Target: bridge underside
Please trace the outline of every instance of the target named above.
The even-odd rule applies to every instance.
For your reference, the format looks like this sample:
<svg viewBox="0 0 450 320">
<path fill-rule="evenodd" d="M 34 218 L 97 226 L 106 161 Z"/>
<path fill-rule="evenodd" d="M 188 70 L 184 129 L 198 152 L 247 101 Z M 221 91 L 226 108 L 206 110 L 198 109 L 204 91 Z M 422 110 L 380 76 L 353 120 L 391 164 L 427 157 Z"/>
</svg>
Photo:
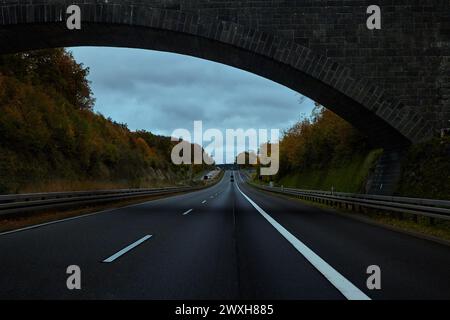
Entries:
<svg viewBox="0 0 450 320">
<path fill-rule="evenodd" d="M 167 30 L 123 25 L 85 23 L 81 31 L 68 31 L 64 23 L 20 25 L 3 28 L 1 34 L 3 38 L 7 37 L 7 41 L 2 42 L 0 53 L 9 53 L 57 47 L 94 46 L 125 47 L 155 50 L 183 54 L 229 65 L 261 76 L 281 84 L 298 92 L 325 106 L 343 118 L 369 137 L 375 146 L 394 148 L 409 145 L 412 141 L 374 112 L 335 88 L 306 73 L 275 60 L 248 50 L 206 38 Z"/>
</svg>

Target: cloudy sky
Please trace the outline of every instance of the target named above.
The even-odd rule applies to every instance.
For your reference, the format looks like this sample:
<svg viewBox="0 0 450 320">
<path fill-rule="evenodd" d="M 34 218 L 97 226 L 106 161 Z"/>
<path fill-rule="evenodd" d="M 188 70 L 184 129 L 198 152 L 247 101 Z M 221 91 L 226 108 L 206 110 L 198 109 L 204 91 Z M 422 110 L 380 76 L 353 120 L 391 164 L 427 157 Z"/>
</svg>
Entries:
<svg viewBox="0 0 450 320">
<path fill-rule="evenodd" d="M 304 100 L 296 92 L 263 78 L 235 68 L 201 59 L 175 54 L 145 50 L 83 47 L 70 49 L 77 61 L 83 63 L 90 68 L 90 79 L 96 101 L 95 110 L 119 122 L 126 123 L 131 130 L 144 129 L 154 133 L 170 136 L 175 129 L 184 128 L 193 131 L 193 121 L 198 120 L 203 121 L 203 129 L 217 128 L 225 134 L 225 129 L 286 129 L 298 120 L 304 115 L 309 115 L 314 105 L 308 98 Z M 227 161 L 233 160 L 234 155 L 227 153 Z M 246 147 L 240 144 L 238 152 Z M 221 159 L 216 158 L 216 162 L 221 163 Z"/>
</svg>

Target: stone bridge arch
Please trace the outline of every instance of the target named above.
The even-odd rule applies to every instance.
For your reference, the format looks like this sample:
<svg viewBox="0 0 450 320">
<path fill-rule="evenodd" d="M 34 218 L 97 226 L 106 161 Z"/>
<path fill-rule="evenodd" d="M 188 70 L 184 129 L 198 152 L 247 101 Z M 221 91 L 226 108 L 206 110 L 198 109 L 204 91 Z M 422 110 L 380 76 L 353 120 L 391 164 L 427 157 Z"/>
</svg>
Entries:
<svg viewBox="0 0 450 320">
<path fill-rule="evenodd" d="M 273 1 L 264 6 L 251 10 L 247 8 L 248 19 L 241 19 L 235 2 L 189 0 L 149 1 L 99 1 L 91 0 L 70 2 L 57 0 L 4 0 L 0 5 L 0 53 L 9 53 L 42 48 L 85 45 L 126 47 L 149 49 L 185 54 L 218 62 L 254 73 L 284 85 L 309 97 L 335 112 L 366 134 L 377 145 L 393 149 L 429 138 L 432 134 L 433 128 L 420 111 L 405 104 L 391 95 L 371 77 L 366 77 L 332 56 L 315 51 L 300 41 L 260 28 L 254 18 L 271 9 L 270 5 L 287 3 L 283 1 Z M 66 25 L 66 8 L 71 4 L 79 4 L 82 14 L 82 30 L 67 30 Z M 225 8 L 227 13 L 223 18 L 220 14 L 221 10 L 216 8 Z M 305 1 L 305 6 L 297 8 L 301 12 L 309 1 Z"/>
</svg>

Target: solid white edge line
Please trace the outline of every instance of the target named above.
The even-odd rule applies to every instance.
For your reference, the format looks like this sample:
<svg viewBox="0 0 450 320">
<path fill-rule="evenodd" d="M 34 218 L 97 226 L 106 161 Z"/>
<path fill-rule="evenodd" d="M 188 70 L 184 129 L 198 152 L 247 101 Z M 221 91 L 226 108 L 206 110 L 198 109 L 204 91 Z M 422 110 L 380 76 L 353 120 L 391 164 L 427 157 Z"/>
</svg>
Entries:
<svg viewBox="0 0 450 320">
<path fill-rule="evenodd" d="M 148 204 L 149 203 L 154 203 L 164 201 L 171 197 L 156 199 L 138 203 L 120 207 L 116 207 L 103 210 L 85 214 L 77 216 L 51 221 L 39 224 L 29 226 L 17 229 L 7 231 L 0 233 L 0 236 L 6 235 L 18 232 L 24 231 L 41 227 L 54 224 L 65 222 L 78 219 L 84 218 L 95 215 L 105 213 L 112 212 L 117 210 L 129 208 Z M 178 197 L 177 195 L 172 197 Z M 182 196 L 184 195 L 179 195 Z"/>
<path fill-rule="evenodd" d="M 18 232 L 24 231 L 41 227 L 49 225 L 54 224 L 60 223 L 68 221 L 82 218 L 87 217 L 101 213 L 107 212 L 112 210 L 104 210 L 106 211 L 101 211 L 73 217 L 61 219 L 59 220 L 51 221 L 39 224 L 29 226 L 0 233 L 0 236 L 6 235 Z"/>
<path fill-rule="evenodd" d="M 99 211 L 71 217 L 61 219 L 42 223 L 21 228 L 7 231 L 0 233 L 0 236 L 6 235 L 18 232 L 24 231 L 41 227 L 54 224 L 65 222 L 78 219 L 84 218 L 95 215 L 105 213 L 111 212 L 122 209 L 139 206 L 159 201 L 167 200 L 169 198 L 163 198 L 161 199 L 157 199 L 129 205 L 120 207 L 111 208 Z"/>
<path fill-rule="evenodd" d="M 193 209 L 190 209 L 188 210 L 183 213 L 182 214 L 182 215 L 186 215 L 193 211 Z"/>
<path fill-rule="evenodd" d="M 153 236 L 151 235 L 147 235 L 133 243 L 119 251 L 103 261 L 105 263 L 110 263 L 114 261 L 129 251 L 141 244 Z"/>
<path fill-rule="evenodd" d="M 337 289 L 349 300 L 371 300 L 370 298 L 325 261 L 321 258 L 308 247 L 294 236 L 261 208 L 245 194 L 241 191 L 238 185 L 236 184 L 237 189 L 264 218 L 287 240 L 291 243 L 297 251 L 301 254 Z"/>
</svg>

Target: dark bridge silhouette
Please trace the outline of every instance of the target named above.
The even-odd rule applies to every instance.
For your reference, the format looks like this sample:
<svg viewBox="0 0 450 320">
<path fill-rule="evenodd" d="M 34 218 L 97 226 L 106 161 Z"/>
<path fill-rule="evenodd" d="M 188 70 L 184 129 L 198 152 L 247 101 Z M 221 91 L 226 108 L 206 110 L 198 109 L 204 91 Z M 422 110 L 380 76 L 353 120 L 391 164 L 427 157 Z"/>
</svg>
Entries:
<svg viewBox="0 0 450 320">
<path fill-rule="evenodd" d="M 366 26 L 367 8 L 373 1 L 280 1 L 133 0 L 83 1 L 35 0 L 2 0 L 0 4 L 0 53 L 10 53 L 41 48 L 73 46 L 107 46 L 141 48 L 180 53 L 218 62 L 246 70 L 282 84 L 309 97 L 335 112 L 368 136 L 374 144 L 390 150 L 379 174 L 383 178 L 398 159 L 397 152 L 407 145 L 429 139 L 436 132 L 450 124 L 450 80 L 448 74 L 450 63 L 450 49 L 449 2 L 437 0 L 426 4 L 413 0 L 402 1 L 402 5 L 393 5 L 391 1 L 378 1 L 382 11 L 382 30 L 369 30 Z M 66 9 L 72 3 L 81 7 L 81 30 L 69 30 L 66 26 Z M 380 180 L 373 184 L 377 191 L 390 182 Z M 395 170 L 387 176 L 395 176 Z"/>
</svg>

